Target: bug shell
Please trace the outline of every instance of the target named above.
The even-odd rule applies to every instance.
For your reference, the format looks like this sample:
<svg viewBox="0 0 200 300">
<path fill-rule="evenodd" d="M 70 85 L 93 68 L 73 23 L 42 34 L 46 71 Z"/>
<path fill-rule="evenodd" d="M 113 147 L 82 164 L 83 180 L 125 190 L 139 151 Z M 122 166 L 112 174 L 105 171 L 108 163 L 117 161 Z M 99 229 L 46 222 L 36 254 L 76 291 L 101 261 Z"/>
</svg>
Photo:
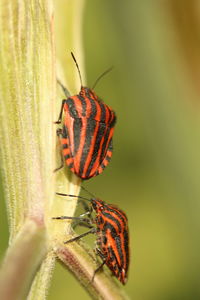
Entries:
<svg viewBox="0 0 200 300">
<path fill-rule="evenodd" d="M 101 173 L 108 164 L 111 158 L 113 149 L 112 143 L 112 139 L 114 131 L 114 127 L 116 120 L 116 116 L 113 110 L 99 99 L 93 90 L 83 86 L 79 94 L 70 97 L 65 100 L 63 108 L 65 113 L 63 130 L 62 131 L 62 139 L 63 155 L 66 163 L 72 172 L 73 172 L 82 179 L 88 179 Z"/>
<path fill-rule="evenodd" d="M 99 199 L 92 199 L 91 202 L 92 206 L 96 213 L 96 217 L 94 221 L 97 227 L 97 243 L 99 252 L 102 259 L 105 259 L 105 263 L 111 271 L 116 278 L 123 284 L 125 284 L 127 280 L 127 275 L 129 264 L 129 242 L 128 225 L 128 221 L 126 216 L 124 212 L 117 207 L 111 204 L 107 204 Z"/>
</svg>

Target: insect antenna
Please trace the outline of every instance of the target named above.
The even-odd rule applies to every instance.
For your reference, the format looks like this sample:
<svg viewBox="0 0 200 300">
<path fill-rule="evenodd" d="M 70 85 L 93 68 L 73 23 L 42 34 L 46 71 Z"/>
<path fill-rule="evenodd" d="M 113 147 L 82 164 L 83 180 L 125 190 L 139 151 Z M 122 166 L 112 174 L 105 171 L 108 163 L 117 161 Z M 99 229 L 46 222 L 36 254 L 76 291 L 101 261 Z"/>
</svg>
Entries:
<svg viewBox="0 0 200 300">
<path fill-rule="evenodd" d="M 91 202 L 91 200 L 87 198 L 80 196 L 73 195 L 69 194 L 60 193 L 56 193 L 56 195 L 63 196 L 71 197 L 80 199 L 85 200 Z"/>
<path fill-rule="evenodd" d="M 91 196 L 94 198 L 96 198 L 95 195 L 88 191 L 85 187 L 81 186 L 81 188 Z"/>
<path fill-rule="evenodd" d="M 83 86 L 82 81 L 81 73 L 77 62 L 75 57 L 73 53 L 71 52 L 72 57 L 76 65 L 79 75 L 81 86 L 82 87 Z"/>
<path fill-rule="evenodd" d="M 92 87 L 92 89 L 94 89 L 101 78 L 103 77 L 113 69 L 113 66 L 111 67 L 102 73 L 96 80 Z"/>
</svg>

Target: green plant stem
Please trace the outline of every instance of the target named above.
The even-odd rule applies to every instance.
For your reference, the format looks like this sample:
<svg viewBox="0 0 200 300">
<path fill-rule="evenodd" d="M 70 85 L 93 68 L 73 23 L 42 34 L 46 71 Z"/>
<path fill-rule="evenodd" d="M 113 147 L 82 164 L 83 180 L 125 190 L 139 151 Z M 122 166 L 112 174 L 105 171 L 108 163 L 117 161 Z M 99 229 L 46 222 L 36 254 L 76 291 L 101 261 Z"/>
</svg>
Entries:
<svg viewBox="0 0 200 300">
<path fill-rule="evenodd" d="M 45 229 L 32 220 L 27 220 L 22 227 L 9 248 L 6 254 L 0 274 L 0 294 L 2 300 L 20 299 L 24 299 L 27 295 L 35 273 L 43 260 L 47 250 L 44 246 L 46 238 Z"/>
<path fill-rule="evenodd" d="M 48 290 L 50 283 L 55 262 L 55 255 L 53 251 L 49 251 L 47 255 L 41 266 L 39 271 L 36 275 L 33 283 L 30 290 L 27 300 L 35 300 L 35 299 L 39 300 L 43 300 L 46 298 L 48 291 Z"/>
<path fill-rule="evenodd" d="M 6 294 L 6 299 L 17 299 L 17 296 L 27 294 L 32 280 L 44 258 L 45 253 L 49 247 L 48 238 L 45 227 L 47 214 L 50 209 L 54 193 L 54 181 L 53 170 L 55 166 L 55 131 L 53 127 L 55 90 L 55 65 L 52 27 L 52 10 L 51 1 L 43 0 L 17 1 L 13 0 L 9 1 L 4 0 L 0 1 L 0 125 L 0 157 L 4 191 L 7 207 L 10 236 L 10 243 L 4 263 L 0 279 L 0 285 L 2 290 L 1 297 Z M 45 273 L 50 277 L 52 268 Z"/>
<path fill-rule="evenodd" d="M 92 252 L 84 243 L 79 241 L 69 244 L 65 246 L 57 244 L 56 253 L 58 257 L 63 263 L 73 274 L 90 295 L 94 299 L 101 299 L 108 300 L 112 299 L 119 300 L 125 300 L 129 299 L 124 291 L 115 281 L 110 275 L 110 272 L 105 272 L 105 269 L 99 272 L 95 275 L 94 280 L 92 280 L 94 273 L 98 266 L 100 262 L 96 262 L 96 258 Z M 68 239 L 70 239 L 75 236 L 68 236 Z"/>
</svg>

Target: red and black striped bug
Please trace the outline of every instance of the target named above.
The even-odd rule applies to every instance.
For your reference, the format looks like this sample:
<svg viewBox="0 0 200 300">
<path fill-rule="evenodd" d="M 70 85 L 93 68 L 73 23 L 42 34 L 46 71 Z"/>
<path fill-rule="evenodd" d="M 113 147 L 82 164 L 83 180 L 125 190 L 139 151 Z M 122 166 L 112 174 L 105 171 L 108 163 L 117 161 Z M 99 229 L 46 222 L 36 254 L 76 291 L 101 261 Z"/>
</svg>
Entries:
<svg viewBox="0 0 200 300">
<path fill-rule="evenodd" d="M 76 197 L 82 200 L 90 201 L 91 205 L 90 209 L 84 214 L 79 217 L 71 217 L 63 216 L 52 218 L 55 219 L 69 219 L 76 220 L 80 221 L 82 225 L 90 228 L 90 230 L 76 237 L 65 242 L 65 244 L 70 243 L 79 239 L 87 235 L 92 233 L 97 235 L 96 248 L 96 252 L 101 258 L 103 262 L 95 271 L 92 280 L 93 280 L 96 273 L 102 268 L 104 264 L 109 268 L 114 276 L 123 284 L 125 284 L 127 280 L 127 275 L 129 264 L 129 244 L 128 221 L 126 215 L 123 211 L 116 206 L 112 204 L 108 204 L 101 200 L 97 198 L 88 199 L 80 196 L 76 196 L 67 194 L 57 193 L 59 195 L 63 196 Z M 95 218 L 91 218 L 91 214 L 93 210 L 96 214 Z M 85 215 L 86 217 L 82 217 Z"/>
<path fill-rule="evenodd" d="M 62 116 L 64 110 L 64 124 L 62 130 L 61 128 L 57 130 L 57 135 L 61 138 L 62 150 L 63 156 L 66 164 L 70 169 L 74 173 L 83 180 L 96 176 L 101 173 L 108 164 L 111 158 L 113 149 L 112 139 L 114 131 L 114 127 L 116 120 L 116 116 L 113 110 L 103 102 L 95 93 L 92 89 L 83 86 L 80 70 L 77 62 L 72 52 L 71 54 L 78 71 L 81 84 L 81 89 L 79 94 L 69 97 L 66 93 L 66 88 L 58 81 L 66 94 L 67 98 L 62 101 L 61 109 L 58 120 L 55 124 L 61 124 Z M 102 76 L 106 74 L 110 69 L 102 74 L 96 81 L 94 87 Z"/>
</svg>

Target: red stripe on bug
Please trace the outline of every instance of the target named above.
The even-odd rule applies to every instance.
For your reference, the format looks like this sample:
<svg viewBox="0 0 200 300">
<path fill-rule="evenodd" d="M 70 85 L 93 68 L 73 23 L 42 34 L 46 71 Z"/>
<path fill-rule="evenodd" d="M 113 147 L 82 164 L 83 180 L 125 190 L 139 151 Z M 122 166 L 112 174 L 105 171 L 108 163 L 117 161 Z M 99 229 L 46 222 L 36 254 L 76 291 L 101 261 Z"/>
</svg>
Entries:
<svg viewBox="0 0 200 300">
<path fill-rule="evenodd" d="M 99 126 L 98 122 L 97 124 L 94 131 L 90 146 L 90 149 L 88 153 L 87 158 L 85 162 L 83 173 L 84 178 L 86 175 L 87 170 L 91 161 L 93 152 L 94 152 L 95 142 L 96 140 L 99 127 Z"/>
<path fill-rule="evenodd" d="M 61 142 L 63 145 L 65 144 L 68 144 L 68 139 L 63 138 L 62 137 Z"/>
<path fill-rule="evenodd" d="M 112 152 L 111 151 L 107 151 L 107 156 L 111 157 L 112 156 Z"/>
<path fill-rule="evenodd" d="M 70 154 L 70 150 L 68 149 L 63 149 L 63 155 L 66 156 L 64 155 L 69 155 Z"/>
<path fill-rule="evenodd" d="M 86 114 L 86 118 L 89 118 L 91 114 L 92 108 L 91 104 L 89 100 L 85 95 L 84 98 L 86 102 L 86 108 L 87 106 Z"/>
<path fill-rule="evenodd" d="M 73 159 L 71 158 L 67 158 L 66 161 L 68 165 L 72 164 L 73 163 Z"/>
</svg>

